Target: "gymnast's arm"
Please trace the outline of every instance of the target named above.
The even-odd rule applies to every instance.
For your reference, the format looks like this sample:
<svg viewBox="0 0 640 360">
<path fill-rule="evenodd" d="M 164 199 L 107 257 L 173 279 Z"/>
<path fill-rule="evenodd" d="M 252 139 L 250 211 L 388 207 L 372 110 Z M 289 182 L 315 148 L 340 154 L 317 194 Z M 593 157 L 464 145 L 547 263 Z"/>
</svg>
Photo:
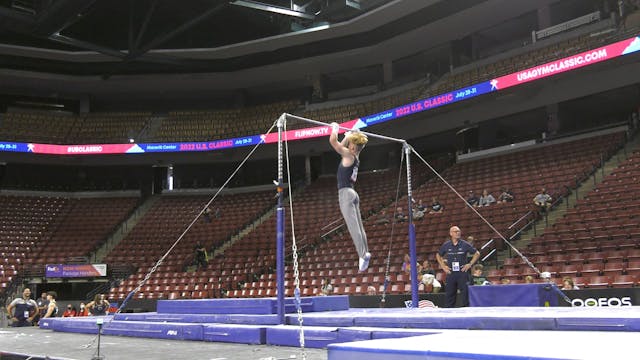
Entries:
<svg viewBox="0 0 640 360">
<path fill-rule="evenodd" d="M 331 145 L 337 153 L 344 157 L 349 157 L 350 155 L 349 149 L 346 146 L 346 141 L 347 137 L 344 138 L 342 142 L 338 142 L 338 138 L 339 126 L 336 122 L 331 123 L 332 131 L 329 138 L 329 141 Z"/>
</svg>

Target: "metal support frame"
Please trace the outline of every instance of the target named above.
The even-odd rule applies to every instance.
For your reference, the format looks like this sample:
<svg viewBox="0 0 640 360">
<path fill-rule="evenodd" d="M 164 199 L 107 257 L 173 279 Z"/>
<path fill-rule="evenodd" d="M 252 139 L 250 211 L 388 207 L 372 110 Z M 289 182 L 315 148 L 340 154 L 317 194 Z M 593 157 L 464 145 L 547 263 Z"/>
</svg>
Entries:
<svg viewBox="0 0 640 360">
<path fill-rule="evenodd" d="M 278 158 L 277 181 L 277 206 L 276 215 L 277 215 L 276 228 L 277 246 L 276 253 L 277 309 L 278 324 L 285 325 L 284 297 L 285 293 L 284 282 L 285 277 L 284 268 L 284 252 L 285 234 L 284 211 L 283 199 L 284 195 L 283 176 L 283 140 L 282 136 L 285 117 L 281 116 L 277 121 L 278 135 L 278 143 L 277 154 Z"/>
<path fill-rule="evenodd" d="M 289 119 L 301 121 L 321 126 L 330 126 L 330 124 L 286 113 L 284 113 L 278 120 L 278 196 L 277 219 L 277 227 L 276 231 L 277 235 L 277 274 L 278 302 L 284 308 L 284 259 L 281 264 L 280 258 L 283 253 L 280 246 L 284 247 L 284 210 L 282 207 L 282 169 L 283 165 L 282 152 L 282 134 L 283 122 Z M 415 228 L 413 223 L 412 202 L 413 202 L 412 195 L 410 155 L 413 150 L 406 140 L 358 130 L 369 137 L 376 138 L 401 143 L 406 156 L 407 166 L 408 221 L 408 234 L 411 260 L 412 296 L 412 306 L 417 309 L 419 300 L 418 293 L 417 258 Z M 353 131 L 350 128 L 340 127 L 340 129 L 347 131 Z"/>
</svg>

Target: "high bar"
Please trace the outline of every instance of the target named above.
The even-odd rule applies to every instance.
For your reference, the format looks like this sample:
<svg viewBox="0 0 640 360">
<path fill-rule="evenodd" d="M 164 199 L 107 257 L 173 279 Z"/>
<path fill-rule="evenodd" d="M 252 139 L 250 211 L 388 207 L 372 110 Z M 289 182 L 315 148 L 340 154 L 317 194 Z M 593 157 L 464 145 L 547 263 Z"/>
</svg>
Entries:
<svg viewBox="0 0 640 360">
<path fill-rule="evenodd" d="M 340 126 L 339 128 L 348 131 L 358 131 L 370 137 L 378 138 L 390 141 L 398 142 L 406 145 L 406 140 L 377 134 L 348 128 Z M 287 119 L 292 119 L 306 122 L 321 126 L 332 126 L 326 123 L 306 118 L 294 115 L 287 113 L 283 113 L 283 116 Z"/>
</svg>

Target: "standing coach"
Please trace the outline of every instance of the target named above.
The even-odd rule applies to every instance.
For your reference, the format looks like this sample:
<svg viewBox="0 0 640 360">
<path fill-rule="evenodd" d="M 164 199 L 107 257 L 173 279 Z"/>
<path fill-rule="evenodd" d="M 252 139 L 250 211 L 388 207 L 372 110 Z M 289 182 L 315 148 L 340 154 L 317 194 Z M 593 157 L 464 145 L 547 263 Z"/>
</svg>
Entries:
<svg viewBox="0 0 640 360">
<path fill-rule="evenodd" d="M 450 308 L 455 307 L 458 289 L 460 292 L 462 306 L 469 306 L 468 293 L 469 271 L 472 266 L 479 260 L 480 254 L 473 246 L 466 241 L 461 239 L 461 229 L 455 225 L 450 228 L 450 239 L 443 244 L 436 255 L 437 261 L 446 274 L 445 286 L 446 300 L 446 307 Z M 469 261 L 467 254 L 473 255 Z"/>
</svg>

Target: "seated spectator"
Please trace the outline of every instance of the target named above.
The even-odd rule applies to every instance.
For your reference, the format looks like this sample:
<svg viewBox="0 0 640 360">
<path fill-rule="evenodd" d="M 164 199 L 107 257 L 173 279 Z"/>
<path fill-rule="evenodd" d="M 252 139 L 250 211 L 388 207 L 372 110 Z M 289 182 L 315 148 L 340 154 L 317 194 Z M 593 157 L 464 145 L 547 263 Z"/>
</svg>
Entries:
<svg viewBox="0 0 640 360">
<path fill-rule="evenodd" d="M 500 279 L 501 284 L 506 285 L 511 283 L 511 280 L 508 278 L 504 277 Z"/>
<path fill-rule="evenodd" d="M 68 304 L 66 309 L 63 314 L 62 317 L 75 317 L 77 314 L 77 312 L 75 308 L 72 304 Z"/>
<path fill-rule="evenodd" d="M 319 295 L 325 296 L 332 295 L 333 293 L 333 287 L 331 283 L 331 280 L 327 277 L 326 277 L 321 280 L 321 294 Z"/>
<path fill-rule="evenodd" d="M 211 209 L 208 207 L 207 207 L 202 214 L 204 221 L 209 223 L 212 222 L 211 215 Z"/>
<path fill-rule="evenodd" d="M 423 204 L 422 200 L 419 200 L 417 205 L 416 207 L 419 211 L 426 212 L 427 207 Z"/>
<path fill-rule="evenodd" d="M 539 212 L 541 214 L 546 212 L 551 206 L 552 196 L 548 195 L 545 188 L 542 188 L 540 193 L 535 196 L 533 200 L 534 204 Z"/>
<path fill-rule="evenodd" d="M 524 282 L 527 284 L 534 283 L 534 280 L 532 276 L 531 275 L 527 275 L 526 277 L 525 275 Z"/>
<path fill-rule="evenodd" d="M 553 283 L 553 281 L 551 277 L 551 273 L 546 271 L 541 273 L 540 272 L 540 276 L 543 281 L 547 283 Z"/>
<path fill-rule="evenodd" d="M 375 221 L 376 226 L 378 224 L 386 225 L 390 223 L 390 221 L 386 213 L 386 209 L 382 209 L 378 215 Z"/>
<path fill-rule="evenodd" d="M 407 216 L 403 213 L 403 209 L 402 207 L 398 207 L 396 210 L 396 212 L 395 216 L 396 222 L 404 222 L 407 220 Z"/>
<path fill-rule="evenodd" d="M 403 260 L 402 266 L 401 267 L 401 271 L 405 273 L 406 274 L 410 274 L 411 269 L 410 265 L 411 263 L 410 256 L 409 254 L 405 254 Z"/>
<path fill-rule="evenodd" d="M 377 292 L 375 286 L 374 286 L 371 284 L 369 284 L 367 288 L 367 295 L 376 295 Z"/>
<path fill-rule="evenodd" d="M 467 203 L 472 206 L 478 206 L 479 202 L 479 197 L 476 195 L 475 195 L 474 191 L 470 191 L 469 194 L 469 196 L 467 198 Z"/>
<path fill-rule="evenodd" d="M 432 197 L 431 209 L 430 213 L 440 213 L 444 210 L 444 206 L 434 197 L 433 199 Z"/>
<path fill-rule="evenodd" d="M 429 292 L 438 293 L 441 289 L 442 285 L 435 277 L 435 271 L 428 260 L 425 260 L 420 268 L 420 276 L 419 280 L 424 286 L 425 292 Z"/>
<path fill-rule="evenodd" d="M 506 187 L 501 189 L 501 192 L 497 200 L 497 203 L 499 204 L 501 203 L 512 202 L 516 199 L 515 198 L 512 192 L 509 188 Z"/>
<path fill-rule="evenodd" d="M 488 206 L 496 202 L 496 201 L 492 194 L 490 194 L 486 189 L 484 189 L 482 195 L 479 199 L 478 206 Z"/>
<path fill-rule="evenodd" d="M 88 312 L 84 303 L 80 303 L 79 308 L 80 306 L 80 308 L 76 314 L 77 317 L 81 317 L 88 316 Z"/>
<path fill-rule="evenodd" d="M 413 210 L 412 212 L 413 220 L 419 220 L 423 218 L 425 214 L 424 211 L 420 210 L 419 209 L 417 205 Z"/>
<path fill-rule="evenodd" d="M 564 279 L 563 277 L 563 285 L 561 289 L 564 290 L 579 290 L 580 288 L 576 285 L 574 283 L 573 279 L 569 277 L 565 277 Z"/>
<path fill-rule="evenodd" d="M 483 265 L 481 264 L 476 264 L 472 266 L 472 271 L 471 284 L 480 286 L 481 285 L 489 285 L 491 284 L 483 273 Z"/>
</svg>

